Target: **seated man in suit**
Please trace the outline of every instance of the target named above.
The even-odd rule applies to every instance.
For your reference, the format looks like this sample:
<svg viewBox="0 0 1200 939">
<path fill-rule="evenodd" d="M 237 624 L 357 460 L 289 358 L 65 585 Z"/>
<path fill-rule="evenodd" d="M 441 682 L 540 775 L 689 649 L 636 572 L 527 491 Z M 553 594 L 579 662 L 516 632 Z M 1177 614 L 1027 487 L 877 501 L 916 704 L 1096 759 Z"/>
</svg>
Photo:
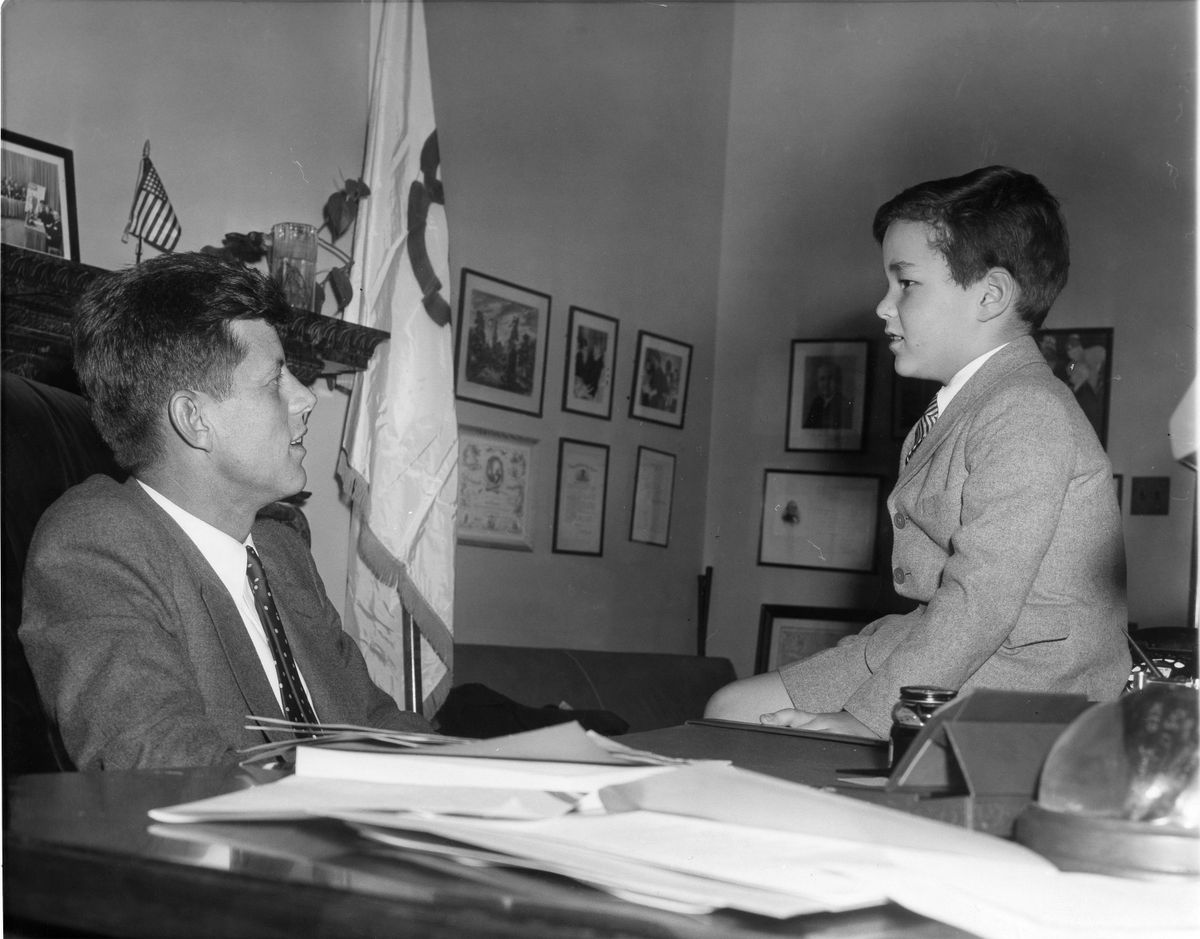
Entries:
<svg viewBox="0 0 1200 939">
<path fill-rule="evenodd" d="M 267 505 L 298 493 L 306 483 L 303 437 L 316 397 L 288 371 L 277 330 L 291 315 L 280 288 L 256 271 L 200 254 L 166 255 L 97 279 L 80 301 L 73 328 L 76 371 L 91 403 L 93 422 L 130 476 L 124 484 L 96 475 L 64 494 L 41 518 L 27 558 L 21 638 L 49 716 L 56 722 L 69 755 L 80 769 L 188 766 L 237 762 L 238 749 L 266 741 L 262 732 L 244 730 L 247 715 L 362 724 L 411 731 L 431 731 L 424 718 L 403 711 L 370 680 L 362 654 L 340 625 L 303 538 L 286 524 L 256 516 Z"/>
<path fill-rule="evenodd" d="M 1125 558 L 1111 464 L 1070 390 L 1054 376 L 1033 338 L 1066 280 L 1069 260 L 1066 229 L 1056 200 L 1035 177 L 1003 167 L 987 167 L 959 177 L 918 184 L 883 205 L 876 214 L 873 233 L 881 245 L 889 289 L 877 308 L 900 376 L 939 380 L 943 388 L 902 446 L 898 480 L 887 502 L 893 529 L 893 579 L 897 593 L 918 603 L 913 613 L 883 617 L 832 648 L 778 670 L 742 680 L 716 692 L 706 716 L 869 736 L 887 737 L 892 707 L 903 685 L 931 685 L 961 691 L 979 688 L 1080 693 L 1098 701 L 1118 697 L 1132 667 L 1126 641 Z"/>
</svg>

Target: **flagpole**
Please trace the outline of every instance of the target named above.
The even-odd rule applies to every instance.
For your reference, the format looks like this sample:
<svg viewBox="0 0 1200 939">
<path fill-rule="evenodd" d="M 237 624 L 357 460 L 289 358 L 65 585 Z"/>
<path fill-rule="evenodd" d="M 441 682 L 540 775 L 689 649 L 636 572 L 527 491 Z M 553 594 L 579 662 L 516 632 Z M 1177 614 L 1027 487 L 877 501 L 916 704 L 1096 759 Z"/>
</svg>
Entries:
<svg viewBox="0 0 1200 939">
<path fill-rule="evenodd" d="M 148 138 L 144 144 L 142 158 L 139 164 L 134 193 L 127 221 L 122 238 L 122 243 L 127 243 L 134 220 L 134 215 L 147 161 L 149 157 L 150 143 Z M 140 265 L 142 250 L 142 235 L 138 233 L 135 254 L 135 265 Z"/>
</svg>

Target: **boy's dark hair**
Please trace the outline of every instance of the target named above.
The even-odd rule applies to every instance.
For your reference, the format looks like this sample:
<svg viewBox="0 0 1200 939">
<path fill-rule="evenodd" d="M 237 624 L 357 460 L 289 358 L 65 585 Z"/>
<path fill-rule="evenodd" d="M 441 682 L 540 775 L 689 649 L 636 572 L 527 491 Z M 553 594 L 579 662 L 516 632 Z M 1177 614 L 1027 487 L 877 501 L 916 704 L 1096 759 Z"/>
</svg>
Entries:
<svg viewBox="0 0 1200 939">
<path fill-rule="evenodd" d="M 181 390 L 198 390 L 222 399 L 230 393 L 233 371 L 247 353 L 229 328 L 232 320 L 262 319 L 277 328 L 287 323 L 292 315 L 280 286 L 257 271 L 204 253 L 167 254 L 123 270 L 101 275 L 86 289 L 75 310 L 72 331 L 75 371 L 90 402 L 93 421 L 121 466 L 135 472 L 162 455 L 160 418 L 172 394 Z"/>
<path fill-rule="evenodd" d="M 898 221 L 923 222 L 932 228 L 931 246 L 945 258 L 955 283 L 964 287 L 979 280 L 990 268 L 1001 267 L 1010 272 L 1021 290 L 1016 310 L 1032 331 L 1040 328 L 1067 279 L 1069 266 L 1069 239 L 1058 201 L 1036 177 L 1004 166 L 988 166 L 957 177 L 920 183 L 905 190 L 878 208 L 873 223 L 873 235 L 881 245 L 889 225 Z"/>
</svg>

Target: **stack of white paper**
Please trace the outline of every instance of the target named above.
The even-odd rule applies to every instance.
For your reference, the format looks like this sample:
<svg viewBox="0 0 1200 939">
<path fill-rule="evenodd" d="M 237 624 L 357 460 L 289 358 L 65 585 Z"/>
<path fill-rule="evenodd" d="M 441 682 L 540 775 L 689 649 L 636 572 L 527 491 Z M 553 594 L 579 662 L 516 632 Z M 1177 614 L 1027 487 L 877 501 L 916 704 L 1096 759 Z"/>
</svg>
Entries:
<svg viewBox="0 0 1200 939">
<path fill-rule="evenodd" d="M 378 752 L 299 746 L 294 777 L 236 793 L 150 812 L 162 822 L 270 819 L 316 814 L 342 819 L 379 844 L 448 855 L 468 864 L 486 863 L 560 873 L 637 902 L 690 913 L 726 908 L 775 917 L 851 909 L 891 901 L 988 939 L 1107 939 L 1146 932 L 1162 939 L 1200 935 L 1196 883 L 1147 883 L 1060 872 L 1044 858 L 1016 844 L 948 824 L 713 762 L 690 763 L 637 752 L 569 724 L 499 739 Z"/>
</svg>

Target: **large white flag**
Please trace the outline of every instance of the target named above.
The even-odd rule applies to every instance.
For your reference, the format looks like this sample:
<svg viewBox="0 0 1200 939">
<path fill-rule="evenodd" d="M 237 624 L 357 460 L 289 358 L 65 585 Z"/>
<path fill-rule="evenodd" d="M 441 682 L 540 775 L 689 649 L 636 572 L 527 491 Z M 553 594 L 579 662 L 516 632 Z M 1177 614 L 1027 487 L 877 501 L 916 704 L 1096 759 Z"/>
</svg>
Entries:
<svg viewBox="0 0 1200 939">
<path fill-rule="evenodd" d="M 402 705 L 416 705 L 431 717 L 449 689 L 453 658 L 454 517 L 457 494 L 457 427 L 454 406 L 454 361 L 448 298 L 448 252 L 423 10 L 420 0 L 371 5 L 372 79 L 365 177 L 371 195 L 362 202 L 355 256 L 356 301 L 346 319 L 391 332 L 355 383 L 337 472 L 354 505 L 344 627 L 361 646 L 373 679 Z M 417 637 L 421 670 L 406 675 L 405 646 L 411 626 Z"/>
</svg>

